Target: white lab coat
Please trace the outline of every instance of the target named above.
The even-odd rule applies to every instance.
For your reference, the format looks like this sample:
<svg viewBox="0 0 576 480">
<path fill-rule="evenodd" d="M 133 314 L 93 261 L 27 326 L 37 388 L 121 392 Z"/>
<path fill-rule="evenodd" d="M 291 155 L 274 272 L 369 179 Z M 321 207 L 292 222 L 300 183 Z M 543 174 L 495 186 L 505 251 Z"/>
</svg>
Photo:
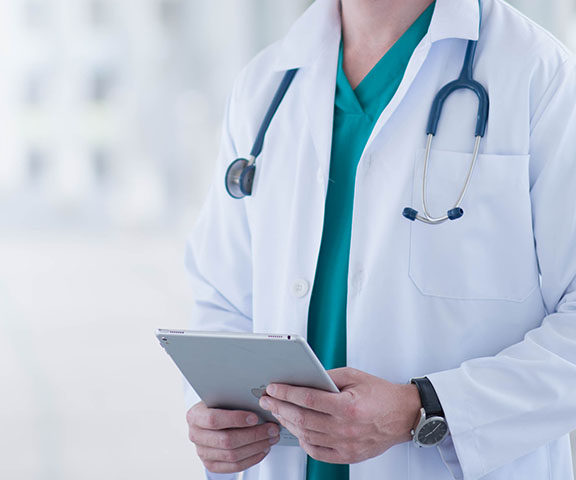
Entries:
<svg viewBox="0 0 576 480">
<path fill-rule="evenodd" d="M 349 273 L 347 315 L 347 365 L 394 382 L 407 383 L 411 377 L 427 375 L 437 389 L 452 435 L 440 448 L 418 449 L 411 442 L 398 445 L 376 458 L 350 466 L 351 480 L 487 479 L 492 480 L 572 480 L 572 468 L 568 433 L 576 427 L 576 72 L 572 56 L 558 41 L 500 0 L 485 0 L 474 77 L 488 89 L 491 101 L 488 129 L 460 219 L 436 227 L 406 220 L 400 213 L 406 205 L 421 210 L 422 165 L 426 123 L 431 102 L 439 88 L 459 75 L 468 39 L 478 38 L 478 0 L 438 0 L 429 31 L 414 52 L 397 93 L 380 116 L 357 167 Z M 239 76 L 228 105 L 216 178 L 189 244 L 187 260 L 197 298 L 192 328 L 209 330 L 277 332 L 307 335 L 307 315 L 321 238 L 330 159 L 336 71 L 341 28 L 337 0 L 317 0 L 283 40 L 259 54 Z M 448 100 L 433 147 L 428 193 L 431 214 L 443 215 L 459 195 L 471 158 L 477 103 L 473 93 L 459 91 Z M 268 132 L 258 165 L 253 197 L 231 200 L 224 188 L 224 171 L 232 160 L 249 153 L 264 114 L 285 70 L 296 67 L 300 69 Z M 303 480 L 306 454 L 298 447 L 276 447 L 263 462 L 246 472 L 246 480 Z"/>
</svg>

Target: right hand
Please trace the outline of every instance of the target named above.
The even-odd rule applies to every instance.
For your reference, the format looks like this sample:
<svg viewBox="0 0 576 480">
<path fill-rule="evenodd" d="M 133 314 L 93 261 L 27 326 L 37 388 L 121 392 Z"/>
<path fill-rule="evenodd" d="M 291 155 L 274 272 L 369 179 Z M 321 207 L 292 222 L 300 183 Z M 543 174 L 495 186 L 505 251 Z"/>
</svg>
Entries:
<svg viewBox="0 0 576 480">
<path fill-rule="evenodd" d="M 198 455 L 207 469 L 214 473 L 234 473 L 243 471 L 258 463 L 264 459 L 270 450 L 271 446 L 278 443 L 280 427 L 273 423 L 265 423 L 257 426 L 258 416 L 252 412 L 215 409 L 208 408 L 203 402 L 199 402 L 187 412 L 187 420 L 189 427 L 189 438 L 195 444 Z"/>
</svg>

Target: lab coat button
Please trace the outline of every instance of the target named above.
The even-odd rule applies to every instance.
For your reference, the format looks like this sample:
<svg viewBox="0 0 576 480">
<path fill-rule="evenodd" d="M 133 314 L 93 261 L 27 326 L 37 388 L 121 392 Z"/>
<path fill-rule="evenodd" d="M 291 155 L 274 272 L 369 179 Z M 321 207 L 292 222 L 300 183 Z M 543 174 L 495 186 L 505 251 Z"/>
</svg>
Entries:
<svg viewBox="0 0 576 480">
<path fill-rule="evenodd" d="M 306 296 L 309 290 L 309 284 L 306 280 L 302 279 L 298 279 L 293 283 L 292 288 L 292 292 L 295 297 L 300 298 Z"/>
<path fill-rule="evenodd" d="M 323 184 L 324 182 L 324 176 L 322 170 L 319 168 L 317 171 L 317 177 L 316 175 L 317 181 L 318 183 Z"/>
</svg>

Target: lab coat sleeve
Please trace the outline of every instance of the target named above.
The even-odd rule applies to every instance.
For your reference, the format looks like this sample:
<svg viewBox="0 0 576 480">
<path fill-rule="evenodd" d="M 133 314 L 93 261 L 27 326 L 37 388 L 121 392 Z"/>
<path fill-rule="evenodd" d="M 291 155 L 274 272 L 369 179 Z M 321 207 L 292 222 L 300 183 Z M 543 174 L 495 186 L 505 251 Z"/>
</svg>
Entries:
<svg viewBox="0 0 576 480">
<path fill-rule="evenodd" d="M 235 109 L 234 91 L 228 102 L 225 117 L 219 156 L 213 183 L 194 229 L 187 242 L 186 255 L 186 265 L 189 275 L 195 300 L 189 326 L 191 330 L 218 331 L 252 331 L 252 292 L 251 241 L 243 201 L 233 199 L 227 194 L 224 184 L 225 173 L 228 166 L 237 156 L 231 118 Z M 185 401 L 187 410 L 201 399 L 197 395 L 185 380 Z M 215 474 L 206 471 L 208 480 L 231 480 L 237 478 L 236 474 Z"/>
<path fill-rule="evenodd" d="M 574 60 L 570 59 L 559 70 L 543 97 L 542 105 L 535 110 L 531 125 L 531 195 L 534 236 L 541 277 L 541 290 L 548 314 L 539 327 L 528 332 L 522 341 L 505 349 L 495 356 L 471 359 L 457 368 L 428 375 L 441 401 L 451 432 L 451 440 L 465 480 L 475 480 L 576 429 L 576 282 L 576 78 Z M 451 446 L 449 442 L 440 449 L 442 454 L 449 455 Z"/>
</svg>

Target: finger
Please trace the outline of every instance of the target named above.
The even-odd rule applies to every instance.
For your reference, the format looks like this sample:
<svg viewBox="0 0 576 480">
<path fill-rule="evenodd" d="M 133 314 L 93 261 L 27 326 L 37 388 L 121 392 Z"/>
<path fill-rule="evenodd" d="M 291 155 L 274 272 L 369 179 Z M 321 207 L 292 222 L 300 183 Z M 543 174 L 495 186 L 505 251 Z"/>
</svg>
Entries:
<svg viewBox="0 0 576 480">
<path fill-rule="evenodd" d="M 234 473 L 243 471 L 255 465 L 261 461 L 265 458 L 268 452 L 264 453 L 260 453 L 241 461 L 236 463 L 222 462 L 213 462 L 209 461 L 203 463 L 209 471 L 213 473 Z"/>
<path fill-rule="evenodd" d="M 278 437 L 280 429 L 279 426 L 273 423 L 267 423 L 254 427 L 248 428 L 221 430 L 212 430 L 193 427 L 189 428 L 189 438 L 195 445 L 227 450 L 237 448 L 267 439 Z"/>
<path fill-rule="evenodd" d="M 272 439 L 268 439 L 234 449 L 217 449 L 198 445 L 196 449 L 199 457 L 204 461 L 209 461 L 231 463 L 237 463 L 260 453 L 267 453 L 273 444 L 279 442 L 279 437 Z"/>
<path fill-rule="evenodd" d="M 303 407 L 312 410 L 325 413 L 336 413 L 340 410 L 339 393 L 333 393 L 320 390 L 303 387 L 299 387 L 282 384 L 270 384 L 266 389 L 266 393 L 271 397 Z"/>
<path fill-rule="evenodd" d="M 279 421 L 282 419 L 301 429 L 312 430 L 318 432 L 329 432 L 333 425 L 333 420 L 331 416 L 325 413 L 319 412 L 301 407 L 294 404 L 268 397 L 262 397 L 259 404 L 274 415 L 279 417 Z"/>
<path fill-rule="evenodd" d="M 233 428 L 244 428 L 256 425 L 258 422 L 258 418 L 256 414 L 246 411 L 217 409 L 209 408 L 202 403 L 196 405 L 189 410 L 187 416 L 188 423 L 191 427 L 193 425 L 200 428 L 212 430 L 219 430 Z"/>
<path fill-rule="evenodd" d="M 291 433 L 298 438 L 299 441 L 313 445 L 318 446 L 333 448 L 335 443 L 333 438 L 330 434 L 308 430 L 299 427 L 282 418 L 281 422 L 284 427 Z"/>
<path fill-rule="evenodd" d="M 309 444 L 305 442 L 300 442 L 301 446 L 308 455 L 316 460 L 327 463 L 340 464 L 347 463 L 342 457 L 338 451 L 332 448 L 328 448 L 320 446 Z"/>
</svg>

